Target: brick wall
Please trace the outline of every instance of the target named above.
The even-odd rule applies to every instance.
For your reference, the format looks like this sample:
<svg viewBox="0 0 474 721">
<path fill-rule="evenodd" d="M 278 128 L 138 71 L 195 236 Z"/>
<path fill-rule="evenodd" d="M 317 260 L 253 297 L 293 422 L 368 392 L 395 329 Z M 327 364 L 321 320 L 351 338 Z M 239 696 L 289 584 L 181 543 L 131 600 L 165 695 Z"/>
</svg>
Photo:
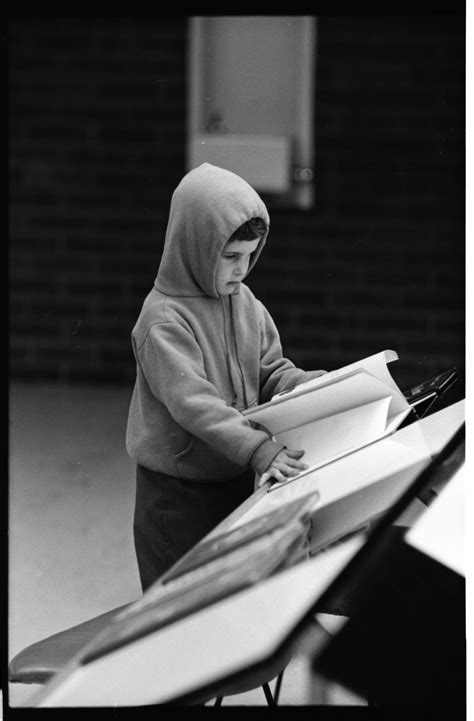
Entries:
<svg viewBox="0 0 474 721">
<path fill-rule="evenodd" d="M 317 204 L 310 212 L 271 210 L 272 230 L 268 246 L 248 282 L 267 305 L 278 324 L 287 356 L 305 367 L 332 368 L 388 347 L 397 349 L 401 358 L 392 370 L 403 387 L 455 365 L 464 373 L 464 17 L 447 15 L 415 17 L 321 17 L 319 23 L 316 96 Z M 158 267 L 171 192 L 184 174 L 186 33 L 186 18 L 20 18 L 9 23 L 10 116 L 10 371 L 13 378 L 39 380 L 132 382 L 135 370 L 128 337 Z"/>
</svg>

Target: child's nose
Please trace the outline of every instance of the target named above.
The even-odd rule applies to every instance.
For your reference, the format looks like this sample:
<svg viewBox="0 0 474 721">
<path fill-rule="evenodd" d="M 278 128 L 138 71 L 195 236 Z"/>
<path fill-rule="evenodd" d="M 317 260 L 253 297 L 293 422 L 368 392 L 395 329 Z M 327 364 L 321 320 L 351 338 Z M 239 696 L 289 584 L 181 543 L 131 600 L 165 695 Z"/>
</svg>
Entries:
<svg viewBox="0 0 474 721">
<path fill-rule="evenodd" d="M 240 276 L 245 274 L 248 265 L 248 261 L 245 259 L 241 259 L 243 260 L 238 261 L 236 266 L 235 269 L 235 275 Z"/>
</svg>

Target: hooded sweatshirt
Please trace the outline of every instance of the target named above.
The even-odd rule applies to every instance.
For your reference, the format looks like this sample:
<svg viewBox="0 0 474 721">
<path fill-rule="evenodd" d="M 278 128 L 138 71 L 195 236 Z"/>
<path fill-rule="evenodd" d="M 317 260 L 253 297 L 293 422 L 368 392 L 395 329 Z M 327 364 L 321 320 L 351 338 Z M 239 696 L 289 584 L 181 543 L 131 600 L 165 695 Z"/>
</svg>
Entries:
<svg viewBox="0 0 474 721">
<path fill-rule="evenodd" d="M 242 413 L 244 409 L 269 400 L 274 394 L 318 375 L 320 371 L 304 372 L 283 356 L 278 332 L 268 311 L 243 282 L 231 296 L 219 296 L 215 283 L 216 267 L 225 245 L 234 231 L 246 221 L 258 216 L 266 222 L 267 230 L 250 260 L 248 271 L 254 266 L 266 241 L 269 224 L 268 212 L 261 198 L 247 182 L 231 172 L 205 162 L 183 177 L 172 197 L 163 253 L 154 286 L 146 298 L 132 333 L 132 346 L 136 361 L 137 374 L 129 411 L 126 440 L 128 453 L 139 464 L 151 470 L 190 480 L 209 481 L 232 479 L 251 466 L 260 476 L 284 446 L 274 442 L 266 431 L 253 426 Z"/>
</svg>

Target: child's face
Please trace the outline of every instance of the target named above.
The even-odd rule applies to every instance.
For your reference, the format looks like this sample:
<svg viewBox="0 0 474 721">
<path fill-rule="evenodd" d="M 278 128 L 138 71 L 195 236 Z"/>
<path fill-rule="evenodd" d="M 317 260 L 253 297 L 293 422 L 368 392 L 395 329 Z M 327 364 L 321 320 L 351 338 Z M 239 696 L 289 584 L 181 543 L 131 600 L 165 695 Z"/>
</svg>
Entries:
<svg viewBox="0 0 474 721">
<path fill-rule="evenodd" d="M 256 239 L 251 241 L 244 241 L 234 240 L 227 243 L 222 252 L 217 265 L 216 274 L 216 288 L 218 293 L 222 296 L 234 293 L 240 283 L 246 276 L 248 269 L 251 255 L 258 247 L 260 240 Z"/>
</svg>

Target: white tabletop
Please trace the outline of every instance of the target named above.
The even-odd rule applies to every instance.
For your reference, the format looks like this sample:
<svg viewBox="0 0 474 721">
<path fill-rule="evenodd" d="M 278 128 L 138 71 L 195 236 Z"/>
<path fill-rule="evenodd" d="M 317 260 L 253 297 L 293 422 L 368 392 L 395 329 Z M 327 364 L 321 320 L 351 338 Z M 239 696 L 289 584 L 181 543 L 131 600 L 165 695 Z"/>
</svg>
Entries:
<svg viewBox="0 0 474 721">
<path fill-rule="evenodd" d="M 363 539 L 356 537 L 298 565 L 158 631 L 82 667 L 71 666 L 55 678 L 38 696 L 35 707 L 63 706 L 134 706 L 168 702 L 179 696 L 193 691 L 267 658 L 279 645 L 361 546 Z"/>
<path fill-rule="evenodd" d="M 268 658 L 358 550 L 365 538 L 358 535 L 285 571 L 212 605 L 84 666 L 73 662 L 53 679 L 32 701 L 32 705 L 40 707 L 65 706 L 129 706 L 165 703 L 210 684 Z M 464 421 L 464 402 L 462 401 L 403 429 L 391 436 L 318 470 L 314 473 L 265 494 L 256 494 L 257 501 L 238 522 L 263 513 L 278 504 L 315 490 L 321 494 L 321 510 L 348 494 L 354 498 L 366 491 L 364 503 L 381 487 L 380 479 L 388 479 L 387 485 L 399 479 L 397 494 L 406 482 L 406 469 L 421 467 L 444 446 Z"/>
<path fill-rule="evenodd" d="M 416 476 L 443 447 L 464 422 L 464 400 L 403 428 L 389 437 L 380 440 L 325 466 L 285 484 L 275 484 L 268 493 L 260 495 L 254 505 L 247 504 L 247 510 L 231 524 L 230 528 L 236 527 L 299 497 L 318 491 L 319 503 L 313 531 L 313 542 L 316 547 L 319 536 L 323 540 L 332 534 L 337 537 L 337 531 L 333 523 L 341 524 L 341 533 L 351 525 L 357 526 L 389 508 L 414 480 Z"/>
<path fill-rule="evenodd" d="M 465 575 L 465 556 L 464 535 L 467 479 L 465 466 L 463 464 L 450 481 L 406 536 L 406 542 L 461 575 Z"/>
</svg>

